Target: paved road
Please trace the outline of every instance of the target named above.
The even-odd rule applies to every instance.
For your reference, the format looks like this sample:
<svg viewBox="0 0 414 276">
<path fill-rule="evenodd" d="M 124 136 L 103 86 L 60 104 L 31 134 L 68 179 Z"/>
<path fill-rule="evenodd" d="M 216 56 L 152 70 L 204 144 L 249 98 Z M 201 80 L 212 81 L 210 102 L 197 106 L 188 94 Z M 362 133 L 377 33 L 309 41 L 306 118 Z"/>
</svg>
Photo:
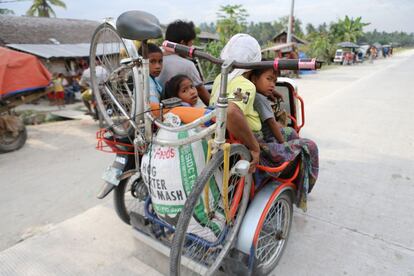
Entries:
<svg viewBox="0 0 414 276">
<path fill-rule="evenodd" d="M 274 275 L 414 275 L 414 205 L 412 201 L 414 194 L 414 114 L 414 50 L 386 60 L 379 60 L 374 63 L 327 70 L 298 80 L 300 91 L 306 102 L 307 123 L 302 134 L 315 140 L 320 147 L 320 175 L 317 185 L 311 195 L 307 214 L 296 209 L 291 235 L 286 252 L 275 271 Z M 93 142 L 93 132 L 91 126 L 83 126 L 81 132 L 75 122 L 65 133 L 73 138 L 66 149 L 74 149 L 75 141 L 81 142 L 83 151 L 66 151 L 67 160 L 59 149 L 61 144 L 53 128 L 47 131 L 51 135 L 45 140 L 29 140 L 28 150 L 39 148 L 36 152 L 46 149 L 45 153 L 36 159 L 24 150 L 0 157 L 1 182 L 7 191 L 0 196 L 1 228 L 3 249 L 14 243 L 15 231 L 21 222 L 26 227 L 49 220 L 56 223 L 99 203 L 94 198 L 95 191 L 100 185 L 99 177 L 104 166 L 109 163 L 111 158 L 91 150 Z M 87 275 L 95 271 L 103 275 L 119 274 L 126 275 L 158 274 L 140 261 L 150 264 L 163 274 L 167 272 L 165 260 L 134 240 L 130 230 L 118 221 L 110 208 L 97 206 L 26 240 L 0 253 L 0 275 L 20 275 L 29 271 L 33 275 Z M 11 160 L 26 165 L 26 171 L 9 164 Z M 34 137 L 39 127 L 29 129 L 29 136 Z M 50 176 L 43 171 L 50 166 L 55 175 Z M 66 183 L 64 189 L 55 183 Z M 88 177 L 87 181 L 79 181 L 83 177 Z M 57 166 L 62 158 L 66 161 Z M 4 179 L 13 179 L 5 184 Z M 30 213 L 35 217 L 31 222 Z M 69 170 L 68 165 L 76 167 Z M 14 229 L 10 224 L 17 225 Z"/>
<path fill-rule="evenodd" d="M 105 154 L 95 150 L 95 133 L 98 129 L 97 124 L 90 119 L 79 121 L 67 121 L 28 127 L 28 139 L 26 145 L 18 151 L 0 155 L 0 177 L 1 181 L 0 204 L 0 250 L 3 250 L 26 238 L 44 231 L 56 224 L 85 211 L 90 208 L 101 203 L 95 197 L 101 185 L 100 174 L 113 158 L 111 154 Z"/>
<path fill-rule="evenodd" d="M 410 51 L 401 56 L 386 60 L 378 60 L 375 64 L 329 70 L 315 76 L 307 76 L 299 81 L 305 101 L 310 103 L 306 108 L 307 120 L 303 135 L 316 140 L 320 150 L 320 176 L 314 191 L 310 196 L 309 210 L 306 214 L 296 211 L 291 240 L 281 264 L 275 272 L 282 275 L 414 275 L 414 205 L 412 200 L 414 195 L 414 78 L 414 51 Z M 335 89 L 331 84 L 340 87 Z"/>
</svg>

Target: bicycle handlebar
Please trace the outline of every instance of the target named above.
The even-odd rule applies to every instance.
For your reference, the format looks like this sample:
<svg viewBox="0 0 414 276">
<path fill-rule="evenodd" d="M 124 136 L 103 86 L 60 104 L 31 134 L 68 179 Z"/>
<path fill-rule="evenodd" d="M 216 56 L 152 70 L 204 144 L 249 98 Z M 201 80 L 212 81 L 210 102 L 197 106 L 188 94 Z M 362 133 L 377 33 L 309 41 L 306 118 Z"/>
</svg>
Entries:
<svg viewBox="0 0 414 276">
<path fill-rule="evenodd" d="M 272 61 L 266 61 L 246 63 L 239 62 L 235 61 L 233 64 L 233 68 L 248 69 L 262 69 L 273 68 L 276 70 L 315 70 L 321 68 L 322 62 L 316 60 L 315 58 L 311 59 L 283 59 L 277 58 Z M 224 62 L 224 60 L 215 57 L 209 54 L 199 50 L 193 47 L 189 47 L 184 45 L 168 41 L 164 41 L 162 45 L 165 50 L 169 52 L 175 53 L 186 56 L 191 58 L 196 57 L 208 60 L 215 64 L 222 65 Z"/>
</svg>

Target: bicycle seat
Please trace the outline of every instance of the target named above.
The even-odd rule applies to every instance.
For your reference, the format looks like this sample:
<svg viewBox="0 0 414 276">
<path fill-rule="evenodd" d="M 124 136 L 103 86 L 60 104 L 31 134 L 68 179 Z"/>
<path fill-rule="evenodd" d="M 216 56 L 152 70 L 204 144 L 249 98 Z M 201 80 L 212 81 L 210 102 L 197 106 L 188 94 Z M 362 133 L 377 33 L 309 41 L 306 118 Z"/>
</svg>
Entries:
<svg viewBox="0 0 414 276">
<path fill-rule="evenodd" d="M 162 37 L 162 32 L 159 21 L 155 16 L 149 13 L 142 11 L 134 10 L 136 11 L 129 11 L 125 12 L 119 16 L 116 22 L 116 27 L 121 37 L 128 39 L 141 41 L 149 39 L 154 39 Z"/>
</svg>

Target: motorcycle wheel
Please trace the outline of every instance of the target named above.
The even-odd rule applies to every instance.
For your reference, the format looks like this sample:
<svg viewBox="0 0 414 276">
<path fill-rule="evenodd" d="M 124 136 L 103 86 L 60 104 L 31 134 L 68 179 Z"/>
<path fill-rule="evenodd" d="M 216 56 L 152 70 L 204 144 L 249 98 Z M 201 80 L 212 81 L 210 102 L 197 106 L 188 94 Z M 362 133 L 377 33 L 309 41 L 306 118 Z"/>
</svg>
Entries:
<svg viewBox="0 0 414 276">
<path fill-rule="evenodd" d="M 13 151 L 18 149 L 22 147 L 25 143 L 27 139 L 27 131 L 25 125 L 22 130 L 20 130 L 17 136 L 13 136 L 11 132 L 7 132 L 3 133 L 4 134 L 0 136 L 0 153 L 4 153 Z"/>
<path fill-rule="evenodd" d="M 139 178 L 134 177 L 136 176 L 132 176 L 125 179 L 121 180 L 117 187 L 114 190 L 114 207 L 117 214 L 120 219 L 127 224 L 130 224 L 130 212 L 143 213 L 143 202 L 138 196 L 138 185 L 143 185 L 142 180 Z"/>
</svg>

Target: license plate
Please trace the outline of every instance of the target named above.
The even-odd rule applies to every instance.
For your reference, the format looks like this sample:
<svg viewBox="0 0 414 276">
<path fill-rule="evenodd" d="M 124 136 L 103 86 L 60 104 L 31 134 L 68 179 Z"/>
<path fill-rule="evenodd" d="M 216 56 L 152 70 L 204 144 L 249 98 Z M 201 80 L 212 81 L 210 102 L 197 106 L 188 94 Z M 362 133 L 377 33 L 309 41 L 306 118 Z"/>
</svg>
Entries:
<svg viewBox="0 0 414 276">
<path fill-rule="evenodd" d="M 111 184 L 116 186 L 118 185 L 120 181 L 118 178 L 122 173 L 122 170 L 120 169 L 115 168 L 111 166 L 109 166 L 104 172 L 102 176 L 102 179 Z"/>
</svg>

